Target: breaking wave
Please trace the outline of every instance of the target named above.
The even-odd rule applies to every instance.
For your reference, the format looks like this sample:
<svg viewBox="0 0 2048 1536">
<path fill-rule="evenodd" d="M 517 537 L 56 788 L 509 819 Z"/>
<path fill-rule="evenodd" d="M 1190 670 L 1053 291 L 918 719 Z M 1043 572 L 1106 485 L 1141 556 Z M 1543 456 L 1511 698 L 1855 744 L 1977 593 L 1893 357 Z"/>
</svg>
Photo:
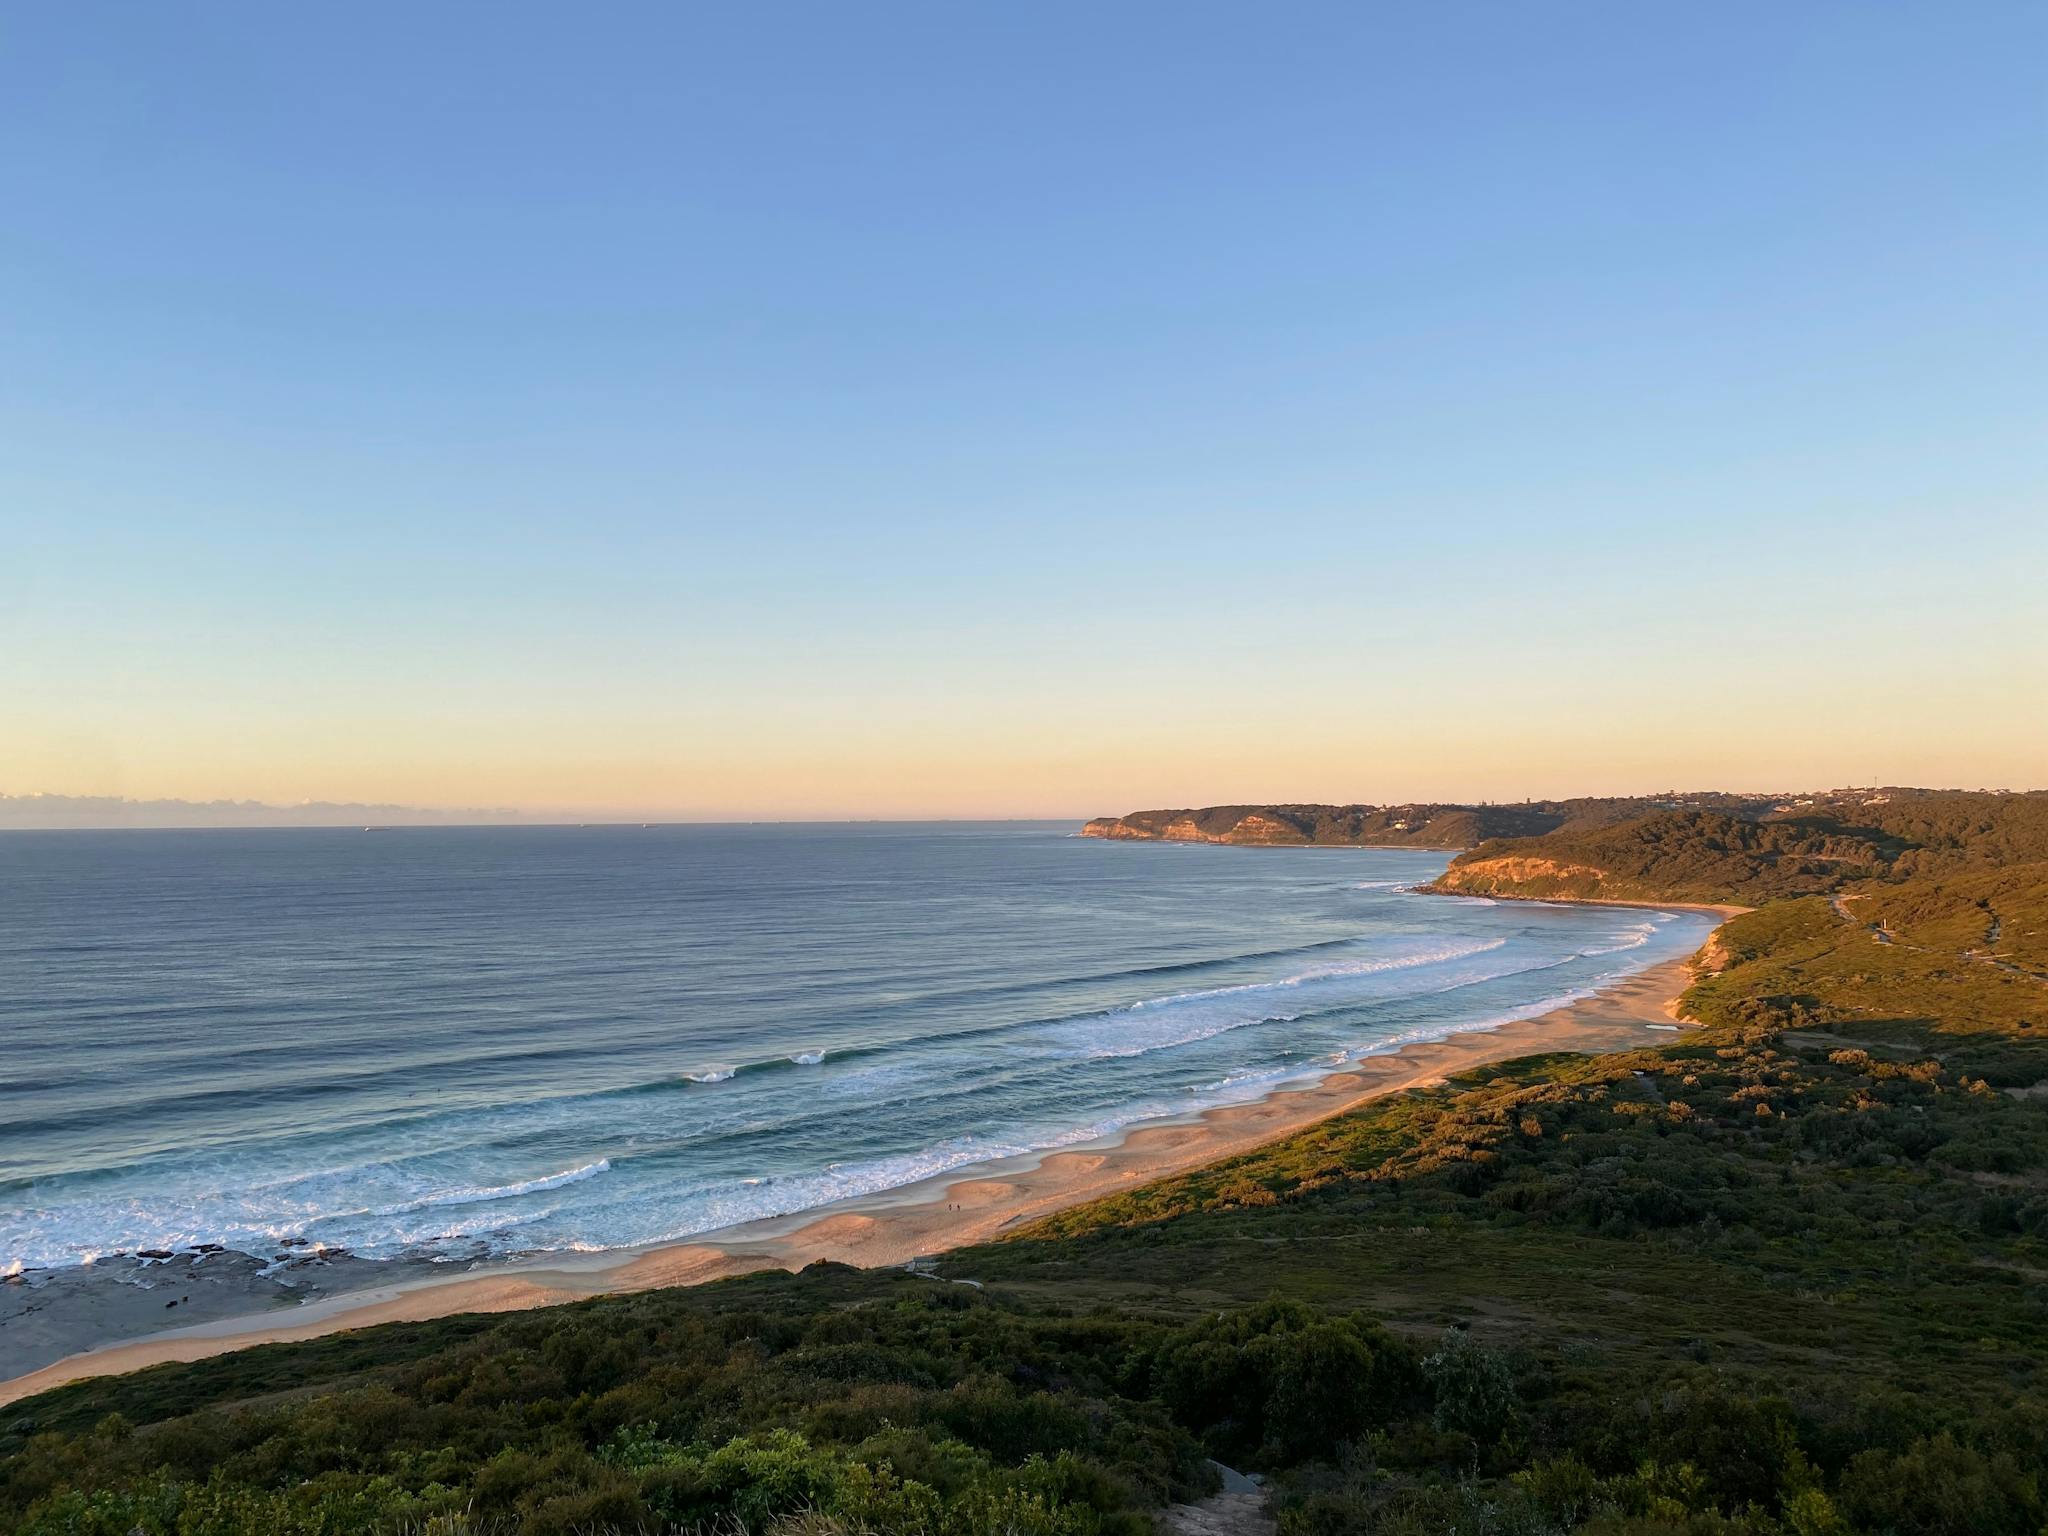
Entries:
<svg viewBox="0 0 2048 1536">
<path fill-rule="evenodd" d="M 617 849 L 610 841 L 588 871 L 588 921 L 556 887 L 528 914 L 500 914 L 489 968 L 466 953 L 351 976 L 351 987 L 246 1009 L 170 994 L 147 1006 L 186 1024 L 140 1054 L 133 1017 L 47 1027 L 19 1068 L 22 1137 L 43 1137 L 22 1176 L 0 1179 L 0 1266 L 28 1272 L 122 1251 L 219 1243 L 264 1257 L 304 1246 L 446 1259 L 632 1246 L 879 1192 L 996 1158 L 1041 1155 L 1149 1120 L 1250 1099 L 1402 1045 L 1539 1015 L 1697 943 L 1707 919 L 1652 910 L 1431 901 L 1406 894 L 1443 865 L 1435 855 L 1377 852 L 1343 870 L 1391 877 L 1347 882 L 1324 859 L 1220 855 L 1193 869 L 1118 874 L 1103 884 L 1051 866 L 1036 884 L 957 880 L 943 860 L 909 869 L 921 907 L 898 903 L 899 868 L 842 881 L 808 908 L 785 887 L 732 907 L 708 875 L 646 935 L 620 938 Z M 61 1069 L 82 1029 L 138 1054 L 119 1090 L 152 1094 L 139 1131 L 81 1158 L 79 1127 L 121 1124 Z M 690 881 L 671 863 L 637 893 L 649 912 Z M 247 911 L 224 906 L 211 942 L 232 955 Z M 569 965 L 550 944 L 568 921 L 585 947 Z M 25 1026 L 0 998 L 0 1027 Z"/>
<path fill-rule="evenodd" d="M 493 1187 L 460 1187 L 436 1192 L 405 1203 L 370 1211 L 370 1215 L 385 1217 L 409 1214 L 430 1209 L 481 1204 L 557 1189 L 589 1179 L 610 1171 L 611 1163 L 607 1157 L 562 1172 Z"/>
</svg>

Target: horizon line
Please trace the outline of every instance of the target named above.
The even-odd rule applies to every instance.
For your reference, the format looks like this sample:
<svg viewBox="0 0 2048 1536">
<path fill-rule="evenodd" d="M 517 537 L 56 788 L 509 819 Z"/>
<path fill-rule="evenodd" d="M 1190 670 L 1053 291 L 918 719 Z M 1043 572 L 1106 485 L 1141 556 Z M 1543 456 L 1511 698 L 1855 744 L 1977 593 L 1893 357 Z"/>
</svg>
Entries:
<svg viewBox="0 0 2048 1536">
<path fill-rule="evenodd" d="M 1117 812 L 1074 810 L 1055 813 L 995 812 L 981 814 L 933 813 L 768 815 L 680 815 L 650 811 L 449 807 L 312 800 L 283 805 L 247 799 L 196 801 L 171 797 L 143 800 L 120 796 L 0 793 L 0 832 L 199 831 L 339 831 L 448 830 L 508 828 L 548 829 L 790 826 L 1078 824 L 1161 810 L 1199 811 L 1233 806 L 1346 805 L 1383 809 L 1425 805 L 1478 808 L 1590 800 L 1653 800 L 1711 795 L 1750 800 L 1877 793 L 2028 795 L 2048 793 L 2045 788 L 1932 786 L 1875 783 L 1795 790 L 1667 789 L 1646 792 L 1370 802 L 1361 800 L 1233 799 L 1188 806 L 1152 806 Z M 54 814 L 48 823 L 5 819 L 7 806 L 24 807 L 42 802 Z M 122 816 L 123 809 L 167 818 L 138 821 Z M 238 814 L 251 819 L 239 821 L 218 818 Z"/>
</svg>

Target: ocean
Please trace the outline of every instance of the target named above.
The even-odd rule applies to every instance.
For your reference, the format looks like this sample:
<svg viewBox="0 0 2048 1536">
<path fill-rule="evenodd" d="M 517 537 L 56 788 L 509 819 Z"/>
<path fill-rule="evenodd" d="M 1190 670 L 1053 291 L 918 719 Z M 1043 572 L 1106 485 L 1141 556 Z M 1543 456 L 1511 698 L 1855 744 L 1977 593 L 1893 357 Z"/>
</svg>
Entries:
<svg viewBox="0 0 2048 1536">
<path fill-rule="evenodd" d="M 994 1157 L 1071 1146 L 1146 1120 L 1249 1099 L 1371 1053 L 1542 1012 L 1700 944 L 1710 920 L 1687 912 L 1444 899 L 1415 893 L 1447 856 L 1415 850 L 1268 850 L 1083 840 L 1068 823 L 0 833 L 0 1271 L 69 1266 L 117 1251 L 212 1242 L 264 1255 L 289 1238 L 380 1256 L 448 1259 L 641 1245 L 886 1190 Z"/>
</svg>

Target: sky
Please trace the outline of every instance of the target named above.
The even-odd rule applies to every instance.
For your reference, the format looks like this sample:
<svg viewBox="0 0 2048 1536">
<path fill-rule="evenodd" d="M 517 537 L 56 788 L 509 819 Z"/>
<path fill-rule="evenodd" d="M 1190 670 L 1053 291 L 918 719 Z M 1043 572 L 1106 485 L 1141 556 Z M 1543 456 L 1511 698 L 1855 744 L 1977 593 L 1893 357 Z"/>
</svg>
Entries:
<svg viewBox="0 0 2048 1536">
<path fill-rule="evenodd" d="M 700 818 L 1073 815 L 1240 800 L 1398 800 L 1882 783 L 2048 786 L 2048 7 L 2032 4 L 921 5 L 0 5 L 0 793 L 345 801 Z"/>
</svg>

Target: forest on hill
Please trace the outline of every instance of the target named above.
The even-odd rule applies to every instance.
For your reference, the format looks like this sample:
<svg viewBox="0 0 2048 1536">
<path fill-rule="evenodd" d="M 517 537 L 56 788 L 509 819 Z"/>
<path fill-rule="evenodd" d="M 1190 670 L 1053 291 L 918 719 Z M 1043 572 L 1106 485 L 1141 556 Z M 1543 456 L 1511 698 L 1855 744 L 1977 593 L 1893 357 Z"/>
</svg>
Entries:
<svg viewBox="0 0 2048 1536">
<path fill-rule="evenodd" d="M 1265 1476 L 1281 1536 L 2039 1536 L 2048 1517 L 2048 796 L 1927 796 L 1741 816 L 1699 807 L 1577 821 L 1454 860 L 1444 884 L 1521 895 L 1713 900 L 1755 908 L 1717 929 L 1683 1004 L 1699 1027 L 1623 1055 L 1529 1057 L 1363 1106 L 1256 1151 L 1050 1218 L 1001 1242 L 946 1255 L 938 1278 L 826 1266 L 515 1315 L 399 1324 L 61 1387 L 0 1416 L 0 1528 L 40 1536 L 287 1536 L 678 1531 L 814 1536 L 1140 1536 L 1217 1485 L 1212 1460 Z"/>
<path fill-rule="evenodd" d="M 1462 850 L 1489 839 L 1537 836 L 1568 827 L 1591 828 L 1666 809 L 1712 809 L 1735 815 L 1761 815 L 1771 810 L 1773 800 L 1714 792 L 1653 797 L 1592 798 L 1496 804 L 1414 803 L 1387 806 L 1299 804 L 1227 805 L 1193 809 L 1146 810 L 1091 820 L 1083 828 L 1084 835 L 1111 839 L 1209 842 L 1254 846 L 1406 846 Z"/>
<path fill-rule="evenodd" d="M 1851 828 L 1875 821 L 1895 826 L 1901 838 L 1919 843 L 1963 836 L 1988 857 L 1988 834 L 1957 808 L 1965 804 L 1985 812 L 1978 819 L 2000 820 L 1999 801 L 2042 801 L 2042 797 L 1890 787 L 1758 795 L 1718 791 L 1670 792 L 1654 796 L 1588 797 L 1508 803 L 1412 803 L 1395 805 L 1249 804 L 1137 811 L 1092 819 L 1083 826 L 1084 835 L 1109 839 L 1213 842 L 1253 846 L 1409 846 L 1464 850 L 1495 840 L 1561 837 L 1556 846 L 1640 821 L 1691 814 L 1719 817 L 1719 824 L 1797 821 Z"/>
<path fill-rule="evenodd" d="M 1491 838 L 1455 858 L 1434 889 L 1455 894 L 1586 900 L 1683 900 L 1751 905 L 1792 896 L 1834 892 L 1866 882 L 1893 884 L 1923 877 L 2048 860 L 2048 794 L 1921 793 L 1851 806 L 1802 808 L 1755 819 L 1712 810 L 1664 810 L 1617 821 L 1568 823 L 1542 835 Z"/>
</svg>

